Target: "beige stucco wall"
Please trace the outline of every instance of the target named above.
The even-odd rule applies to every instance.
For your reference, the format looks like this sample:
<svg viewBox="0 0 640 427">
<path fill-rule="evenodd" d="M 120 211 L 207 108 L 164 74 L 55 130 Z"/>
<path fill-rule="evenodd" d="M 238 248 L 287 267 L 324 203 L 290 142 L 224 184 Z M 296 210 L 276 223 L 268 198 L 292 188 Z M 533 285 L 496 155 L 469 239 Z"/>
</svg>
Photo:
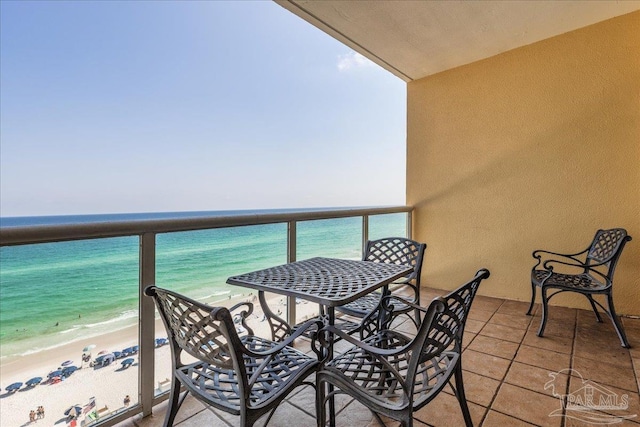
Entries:
<svg viewBox="0 0 640 427">
<path fill-rule="evenodd" d="M 480 267 L 488 267 L 493 275 L 481 286 L 481 294 L 526 301 L 530 298 L 530 270 L 533 265 L 532 250 L 542 248 L 562 252 L 577 252 L 587 246 L 598 228 L 624 227 L 634 239 L 627 244 L 616 271 L 614 299 L 619 313 L 640 315 L 640 12 L 636 12 L 409 83 L 408 92 L 407 203 L 415 206 L 414 237 L 428 244 L 422 280 L 428 286 L 450 289 L 470 277 Z M 565 294 L 555 298 L 551 303 L 587 308 L 586 299 L 576 294 Z"/>
</svg>

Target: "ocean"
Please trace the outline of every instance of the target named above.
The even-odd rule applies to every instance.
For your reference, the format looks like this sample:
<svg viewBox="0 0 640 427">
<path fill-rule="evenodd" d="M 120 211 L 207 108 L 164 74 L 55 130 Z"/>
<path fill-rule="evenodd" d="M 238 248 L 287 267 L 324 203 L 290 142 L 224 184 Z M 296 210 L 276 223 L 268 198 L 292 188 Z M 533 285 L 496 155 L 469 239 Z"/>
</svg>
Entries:
<svg viewBox="0 0 640 427">
<path fill-rule="evenodd" d="M 82 339 L 121 329 L 136 323 L 138 315 L 138 240 L 136 236 L 6 247 L 0 247 L 0 359 L 34 353 Z M 158 234 L 156 242 L 156 284 L 212 304 L 249 291 L 225 283 L 228 276 L 286 263 L 286 223 L 195 231 Z M 298 222 L 297 260 L 316 256 L 357 259 L 361 258 L 361 217 Z M 270 210 L 266 211 L 231 211 L 97 215 L 0 218 L 1 227 L 175 218 L 283 212 Z M 406 213 L 370 216 L 369 237 L 406 236 Z"/>
</svg>

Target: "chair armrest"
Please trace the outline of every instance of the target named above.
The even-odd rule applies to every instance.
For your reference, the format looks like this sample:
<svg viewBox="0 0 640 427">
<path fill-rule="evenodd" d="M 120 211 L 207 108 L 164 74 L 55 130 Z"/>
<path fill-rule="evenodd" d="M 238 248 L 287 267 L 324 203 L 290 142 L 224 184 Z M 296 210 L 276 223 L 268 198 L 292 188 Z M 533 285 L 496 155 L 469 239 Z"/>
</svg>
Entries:
<svg viewBox="0 0 640 427">
<path fill-rule="evenodd" d="M 577 258 L 576 256 L 584 254 L 590 249 L 588 248 L 580 252 L 572 254 L 565 254 L 559 253 L 543 250 L 535 250 L 532 254 L 533 258 L 537 259 L 537 264 L 531 269 L 534 270 L 542 264 L 543 255 L 546 255 L 547 257 L 552 256 L 568 259 L 581 264 L 584 262 Z"/>
<path fill-rule="evenodd" d="M 229 308 L 229 312 L 234 316 L 233 312 L 243 307 L 247 309 L 236 314 L 240 316 L 241 321 L 241 325 L 248 331 L 249 335 L 254 335 L 253 329 L 247 325 L 246 321 L 253 312 L 254 307 L 252 303 L 248 302 L 241 302 Z"/>
<path fill-rule="evenodd" d="M 329 336 L 332 335 L 339 337 L 375 356 L 387 357 L 406 352 L 413 345 L 413 339 L 405 346 L 389 350 L 373 346 L 355 338 L 332 325 L 326 325 L 318 333 L 319 340 L 323 347 L 327 348 L 331 345 Z M 393 333 L 403 336 L 397 332 Z"/>
<path fill-rule="evenodd" d="M 246 354 L 253 357 L 263 357 L 276 354 L 281 351 L 286 347 L 290 345 L 308 329 L 315 326 L 319 330 L 324 326 L 323 321 L 316 319 L 312 319 L 297 327 L 294 333 L 289 336 L 283 341 L 282 341 L 276 346 L 268 350 L 258 352 L 250 350 L 243 346 L 242 351 Z M 312 341 L 316 340 L 312 335 Z M 316 352 L 314 347 L 312 344 L 312 349 Z"/>
</svg>

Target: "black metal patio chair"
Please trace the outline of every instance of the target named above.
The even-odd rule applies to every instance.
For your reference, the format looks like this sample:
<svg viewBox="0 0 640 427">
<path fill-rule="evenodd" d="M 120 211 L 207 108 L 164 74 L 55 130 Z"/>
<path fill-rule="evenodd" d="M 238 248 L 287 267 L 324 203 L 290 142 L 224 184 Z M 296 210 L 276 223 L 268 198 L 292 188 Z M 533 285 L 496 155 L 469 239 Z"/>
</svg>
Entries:
<svg viewBox="0 0 640 427">
<path fill-rule="evenodd" d="M 420 304 L 420 280 L 422 266 L 426 245 L 407 238 L 394 237 L 368 241 L 362 260 L 371 262 L 408 265 L 413 267 L 413 271 L 407 276 L 389 285 L 387 293 L 395 295 L 400 298 L 395 307 L 395 311 L 412 311 L 411 304 Z M 377 291 L 368 294 L 352 302 L 335 308 L 338 311 L 354 317 L 363 318 L 376 309 L 384 292 Z M 416 325 L 420 323 L 420 310 L 414 310 Z M 412 303 L 405 305 L 402 301 Z"/>
<path fill-rule="evenodd" d="M 591 244 L 583 251 L 573 254 L 563 254 L 541 250 L 534 251 L 532 255 L 538 260 L 531 272 L 532 297 L 527 315 L 531 315 L 534 305 L 537 287 L 541 287 L 542 311 L 541 322 L 537 335 L 542 338 L 546 324 L 548 315 L 548 302 L 553 296 L 563 292 L 576 292 L 586 296 L 590 303 L 598 322 L 603 322 L 596 306 L 600 307 L 610 318 L 623 347 L 629 348 L 630 346 L 623 328 L 616 314 L 613 299 L 613 278 L 616 266 L 626 242 L 631 240 L 625 229 L 617 228 L 606 230 L 598 230 Z M 607 299 L 608 309 L 594 299 L 594 295 L 605 295 Z M 554 271 L 554 266 L 573 271 L 570 273 L 563 273 Z M 548 294 L 551 289 L 556 291 Z"/>
<path fill-rule="evenodd" d="M 253 311 L 252 303 L 240 303 L 229 309 L 222 307 L 211 307 L 174 292 L 153 286 L 145 288 L 145 295 L 153 297 L 167 331 L 172 353 L 172 386 L 169 406 L 164 422 L 164 426 L 172 426 L 179 408 L 189 393 L 205 404 L 240 417 L 240 426 L 252 426 L 262 415 L 269 414 L 264 425 L 269 422 L 274 411 L 285 397 L 296 387 L 303 384 L 316 386 L 305 379 L 319 368 L 318 358 L 308 356 L 289 345 L 309 327 L 319 328 L 322 324 L 316 321 L 308 322 L 282 342 L 275 342 L 255 336 L 252 329 L 246 324 L 246 319 Z M 183 361 L 183 351 L 196 360 Z M 180 399 L 180 394 L 182 386 L 187 390 Z M 311 348 L 319 354 L 314 341 Z M 243 331 L 240 337 L 237 329 Z M 234 311 L 240 312 L 232 317 Z"/>
<path fill-rule="evenodd" d="M 363 321 L 359 340 L 335 327 L 325 326 L 318 336 L 324 346 L 335 335 L 353 344 L 351 348 L 325 363 L 316 375 L 317 383 L 318 427 L 326 424 L 325 407 L 329 398 L 338 393 L 346 393 L 370 409 L 382 424 L 381 414 L 400 422 L 402 426 L 409 427 L 413 425 L 413 412 L 423 407 L 433 400 L 447 384 L 451 386 L 460 405 L 466 426 L 473 426 L 465 396 L 461 361 L 463 333 L 468 313 L 481 281 L 489 276 L 489 270 L 483 269 L 478 271 L 473 279 L 447 295 L 437 298 L 426 308 L 404 301 L 393 294 L 383 297 L 376 310 L 368 315 Z M 396 312 L 395 307 L 397 303 L 406 304 L 422 312 L 422 321 L 414 336 L 401 332 L 403 328 L 397 326 L 396 317 L 408 313 Z M 326 394 L 327 384 L 332 386 Z M 455 387 L 450 380 L 455 377 Z"/>
</svg>

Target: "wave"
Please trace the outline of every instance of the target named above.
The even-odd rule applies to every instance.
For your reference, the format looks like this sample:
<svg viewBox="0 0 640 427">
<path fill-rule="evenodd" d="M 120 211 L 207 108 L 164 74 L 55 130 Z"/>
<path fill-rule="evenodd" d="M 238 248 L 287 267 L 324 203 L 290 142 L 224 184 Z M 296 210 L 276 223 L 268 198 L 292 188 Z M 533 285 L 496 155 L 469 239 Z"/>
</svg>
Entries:
<svg viewBox="0 0 640 427">
<path fill-rule="evenodd" d="M 87 324 L 83 325 L 83 329 L 86 328 L 93 328 L 123 321 L 138 317 L 138 310 L 129 310 L 122 313 L 116 317 L 105 320 L 100 322 Z"/>
</svg>

